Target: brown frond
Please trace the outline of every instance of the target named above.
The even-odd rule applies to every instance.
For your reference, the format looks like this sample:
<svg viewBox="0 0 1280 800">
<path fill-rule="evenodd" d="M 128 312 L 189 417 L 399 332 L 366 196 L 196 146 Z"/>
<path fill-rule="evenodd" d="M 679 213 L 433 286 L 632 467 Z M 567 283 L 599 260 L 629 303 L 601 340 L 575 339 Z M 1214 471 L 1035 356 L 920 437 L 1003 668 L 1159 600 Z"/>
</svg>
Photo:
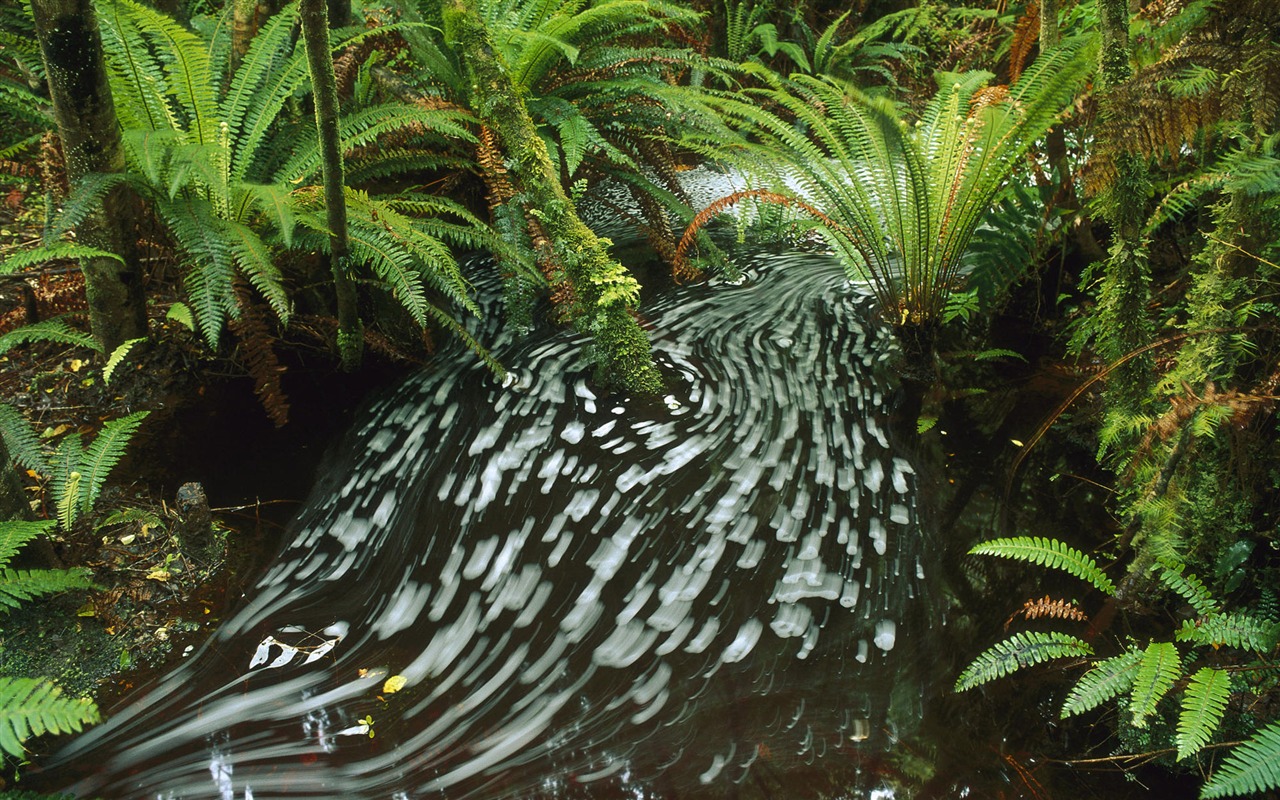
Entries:
<svg viewBox="0 0 1280 800">
<path fill-rule="evenodd" d="M 696 238 L 698 231 L 712 219 L 726 209 L 748 198 L 803 210 L 829 227 L 844 230 L 844 228 L 811 204 L 794 197 L 763 189 L 754 189 L 736 192 L 714 201 L 696 215 L 685 231 L 677 247 L 673 260 L 673 278 L 678 282 L 699 277 L 698 270 L 688 263 L 686 254 Z"/>
<path fill-rule="evenodd" d="M 1042 598 L 1028 600 L 1006 620 L 1004 626 L 1006 630 L 1017 617 L 1021 616 L 1028 621 L 1038 619 L 1055 619 L 1080 622 L 1087 622 L 1089 618 L 1073 601 L 1062 599 L 1054 599 L 1047 595 Z"/>
<path fill-rule="evenodd" d="M 1032 0 L 1026 6 L 1023 14 L 1016 22 L 1009 53 L 1009 79 L 1011 83 L 1017 81 L 1023 70 L 1033 49 L 1037 45 L 1040 27 L 1039 12 L 1039 1 Z"/>
<path fill-rule="evenodd" d="M 277 427 L 281 427 L 288 422 L 289 404 L 282 387 L 280 379 L 286 368 L 280 364 L 272 346 L 276 339 L 273 332 L 272 314 L 266 305 L 254 302 L 248 286 L 242 281 L 237 281 L 235 296 L 240 311 L 239 317 L 230 321 L 229 326 L 239 342 L 236 352 L 237 357 L 254 379 L 255 392 L 267 415 Z"/>
</svg>

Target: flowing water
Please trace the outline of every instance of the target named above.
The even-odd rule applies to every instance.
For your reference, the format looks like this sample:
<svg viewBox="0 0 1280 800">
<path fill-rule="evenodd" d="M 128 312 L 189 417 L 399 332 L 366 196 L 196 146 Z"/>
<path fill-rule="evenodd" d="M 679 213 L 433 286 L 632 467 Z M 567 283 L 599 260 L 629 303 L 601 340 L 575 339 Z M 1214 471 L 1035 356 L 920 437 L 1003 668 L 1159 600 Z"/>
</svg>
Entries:
<svg viewBox="0 0 1280 800">
<path fill-rule="evenodd" d="M 867 304 L 833 262 L 818 255 L 753 256 L 740 283 L 673 290 L 644 311 L 670 391 L 658 402 L 603 394 L 592 384 L 581 338 L 563 332 L 496 346 L 496 355 L 517 371 L 501 386 L 466 353 L 442 357 L 367 410 L 327 465 L 287 544 L 234 615 L 188 661 L 68 748 L 53 767 L 77 793 L 105 798 L 504 798 L 509 797 L 882 796 L 868 760 L 914 712 L 909 666 L 919 655 L 923 573 L 914 468 L 888 441 L 883 365 L 892 343 L 867 321 Z"/>
</svg>

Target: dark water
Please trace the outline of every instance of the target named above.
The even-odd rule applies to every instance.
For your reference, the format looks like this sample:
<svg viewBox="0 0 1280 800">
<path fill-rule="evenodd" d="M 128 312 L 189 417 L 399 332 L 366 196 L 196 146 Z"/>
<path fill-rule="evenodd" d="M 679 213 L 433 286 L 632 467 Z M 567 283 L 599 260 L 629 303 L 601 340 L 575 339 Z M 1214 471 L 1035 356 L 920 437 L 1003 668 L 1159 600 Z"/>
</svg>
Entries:
<svg viewBox="0 0 1280 800">
<path fill-rule="evenodd" d="M 645 310 L 657 353 L 671 381 L 670 394 L 656 403 L 600 394 L 590 382 L 581 340 L 564 332 L 494 349 L 517 373 L 502 387 L 464 354 L 404 383 L 358 420 L 295 523 L 295 535 L 239 609 L 188 662 L 69 747 L 50 768 L 78 793 L 106 798 L 738 797 L 884 796 L 870 764 L 896 729 L 914 721 L 919 694 L 909 676 L 920 654 L 921 563 L 914 470 L 888 442 L 885 408 L 889 386 L 876 376 L 892 345 L 866 323 L 866 306 L 833 262 L 813 255 L 755 256 L 741 284 L 678 289 Z M 390 676 L 404 678 L 399 692 L 384 691 Z"/>
</svg>

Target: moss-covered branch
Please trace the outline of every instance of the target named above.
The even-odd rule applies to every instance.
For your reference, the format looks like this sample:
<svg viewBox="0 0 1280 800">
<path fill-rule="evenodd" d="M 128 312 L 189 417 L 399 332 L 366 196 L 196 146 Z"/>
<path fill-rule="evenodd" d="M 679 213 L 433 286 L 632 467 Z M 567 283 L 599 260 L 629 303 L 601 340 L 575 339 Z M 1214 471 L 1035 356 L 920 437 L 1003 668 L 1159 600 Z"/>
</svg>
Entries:
<svg viewBox="0 0 1280 800">
<path fill-rule="evenodd" d="M 652 359 L 649 341 L 633 315 L 641 288 L 627 269 L 608 254 L 606 240 L 601 240 L 582 221 L 564 191 L 551 160 L 526 107 L 471 0 L 441 0 L 446 37 L 460 54 L 469 76 L 473 112 L 496 133 L 523 205 L 534 213 L 551 241 L 555 256 L 577 298 L 573 313 L 577 327 L 593 336 L 598 380 L 636 392 L 653 394 L 661 389 L 661 381 Z"/>
</svg>

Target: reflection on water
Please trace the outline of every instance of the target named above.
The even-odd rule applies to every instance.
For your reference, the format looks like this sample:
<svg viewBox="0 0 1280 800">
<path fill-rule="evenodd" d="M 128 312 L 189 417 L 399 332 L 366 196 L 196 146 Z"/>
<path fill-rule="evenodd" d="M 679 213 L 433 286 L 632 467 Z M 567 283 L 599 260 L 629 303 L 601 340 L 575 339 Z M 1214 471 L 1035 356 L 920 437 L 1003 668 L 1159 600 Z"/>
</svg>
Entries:
<svg viewBox="0 0 1280 800">
<path fill-rule="evenodd" d="M 407 382 L 360 420 L 296 523 L 296 535 L 236 614 L 182 667 L 64 752 L 56 771 L 76 775 L 75 791 L 107 798 L 434 797 L 882 796 L 866 768 L 892 728 L 888 705 L 912 652 L 911 611 L 921 580 L 912 466 L 890 450 L 885 428 L 885 387 L 872 376 L 890 346 L 864 323 L 865 310 L 835 265 L 817 256 L 757 257 L 741 285 L 676 290 L 647 311 L 657 351 L 672 384 L 658 403 L 602 395 L 590 384 L 580 339 L 561 333 L 497 350 L 519 372 L 500 387 L 465 354 Z"/>
</svg>

